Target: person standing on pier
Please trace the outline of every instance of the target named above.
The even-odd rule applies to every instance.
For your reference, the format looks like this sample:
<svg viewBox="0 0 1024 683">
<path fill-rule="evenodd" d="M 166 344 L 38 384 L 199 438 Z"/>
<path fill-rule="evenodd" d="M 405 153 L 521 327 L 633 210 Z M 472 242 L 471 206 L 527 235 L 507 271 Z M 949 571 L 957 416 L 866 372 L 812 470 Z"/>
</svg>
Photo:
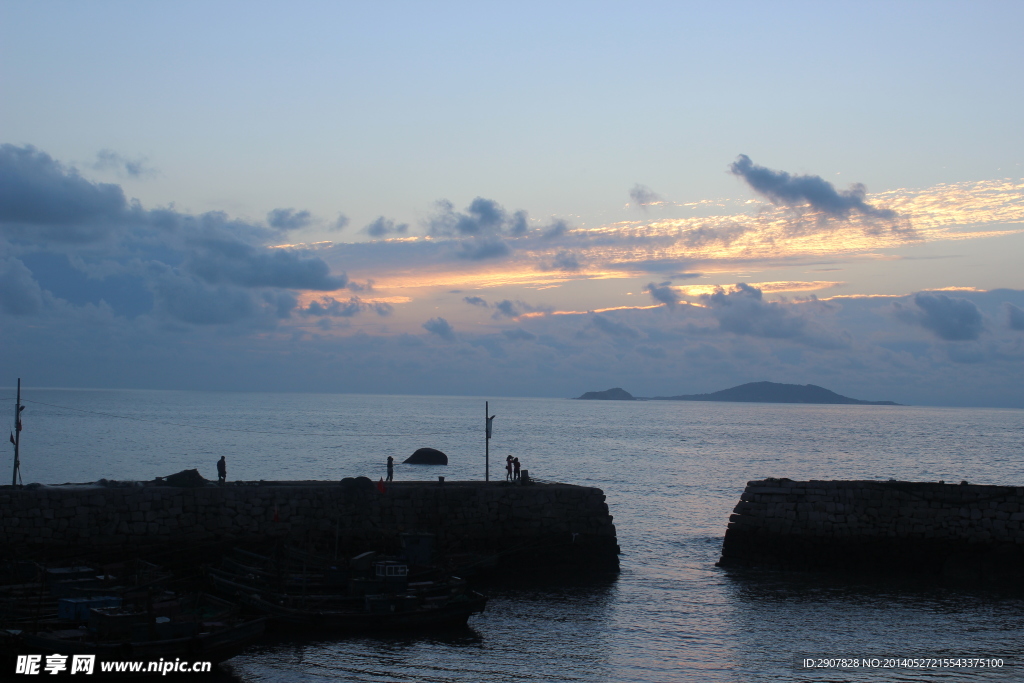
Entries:
<svg viewBox="0 0 1024 683">
<path fill-rule="evenodd" d="M 390 482 L 393 481 L 394 469 L 394 460 L 392 456 L 388 456 L 387 461 L 387 476 L 386 481 Z"/>
<path fill-rule="evenodd" d="M 218 481 L 220 483 L 225 483 L 226 479 L 226 463 L 225 456 L 221 456 L 217 463 Z"/>
<path fill-rule="evenodd" d="M 512 462 L 514 475 L 513 478 L 515 480 L 520 480 L 520 475 L 521 465 L 517 456 Z"/>
<path fill-rule="evenodd" d="M 506 459 L 506 463 L 507 481 L 513 481 L 513 457 L 510 453 Z"/>
</svg>

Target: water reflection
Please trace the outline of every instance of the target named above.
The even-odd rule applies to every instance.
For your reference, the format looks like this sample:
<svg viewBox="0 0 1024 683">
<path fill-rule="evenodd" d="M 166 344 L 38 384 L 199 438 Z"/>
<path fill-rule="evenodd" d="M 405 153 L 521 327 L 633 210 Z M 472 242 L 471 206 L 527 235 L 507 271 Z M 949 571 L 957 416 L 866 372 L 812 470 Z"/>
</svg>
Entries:
<svg viewBox="0 0 1024 683">
<path fill-rule="evenodd" d="M 490 596 L 486 612 L 471 619 L 469 629 L 388 637 L 326 637 L 322 634 L 276 636 L 229 662 L 233 672 L 245 681 L 270 683 L 336 681 L 418 681 L 445 683 L 488 681 L 610 681 L 609 610 L 615 601 L 616 581 L 612 578 L 575 583 L 565 579 L 541 584 L 534 580 L 492 581 L 479 587 Z M 549 655 L 553 647 L 560 653 L 556 658 Z"/>
<path fill-rule="evenodd" d="M 975 657 L 1004 659 L 1005 668 L 990 670 L 922 670 L 900 669 L 885 680 L 1020 680 L 1020 634 L 1024 624 L 1024 592 L 1016 588 L 989 589 L 954 586 L 939 581 L 902 578 L 855 579 L 813 574 L 748 570 L 727 571 L 724 587 L 730 600 L 726 612 L 741 667 L 763 672 L 764 680 L 789 680 L 796 676 L 818 681 L 821 672 L 800 671 L 796 663 L 803 658 L 946 658 Z M 844 670 L 835 681 L 878 680 L 881 672 L 866 670 Z"/>
</svg>

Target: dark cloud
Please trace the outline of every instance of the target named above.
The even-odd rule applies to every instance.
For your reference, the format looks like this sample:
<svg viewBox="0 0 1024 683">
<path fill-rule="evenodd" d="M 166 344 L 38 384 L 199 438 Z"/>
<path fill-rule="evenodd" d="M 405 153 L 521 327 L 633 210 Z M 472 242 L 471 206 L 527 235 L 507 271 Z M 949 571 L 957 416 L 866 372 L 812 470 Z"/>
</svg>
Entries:
<svg viewBox="0 0 1024 683">
<path fill-rule="evenodd" d="M 471 203 L 464 213 L 456 211 L 453 204 L 445 199 L 437 202 L 438 211 L 429 221 L 431 233 L 450 236 L 473 236 L 494 234 L 504 232 L 508 218 L 506 211 L 494 200 L 477 197 Z"/>
<path fill-rule="evenodd" d="M 520 328 L 516 328 L 509 330 L 503 330 L 503 335 L 509 339 L 515 341 L 531 341 L 536 339 L 536 335 Z"/>
<path fill-rule="evenodd" d="M 523 312 L 516 308 L 516 304 L 511 301 L 506 299 L 494 304 L 496 311 L 493 317 L 496 319 L 503 317 L 512 318 L 518 317 Z"/>
<path fill-rule="evenodd" d="M 665 282 L 658 285 L 652 282 L 645 287 L 645 291 L 649 292 L 654 300 L 664 304 L 670 308 L 675 307 L 680 301 L 678 290 L 672 287 L 670 282 Z"/>
<path fill-rule="evenodd" d="M 511 253 L 511 247 L 504 241 L 504 237 L 516 237 L 526 234 L 528 226 L 527 213 L 521 210 L 510 214 L 494 200 L 476 197 L 463 213 L 456 211 L 452 203 L 446 200 L 437 202 L 437 213 L 427 222 L 431 234 L 458 238 L 457 257 L 471 260 L 502 258 Z"/>
<path fill-rule="evenodd" d="M 16 239 L 39 238 L 62 243 L 87 243 L 102 239 L 124 224 L 132 212 L 121 188 L 116 184 L 94 183 L 83 178 L 73 169 L 66 168 L 47 154 L 31 146 L 19 147 L 6 144 L 0 146 L 0 229 Z"/>
<path fill-rule="evenodd" d="M 470 260 L 483 260 L 495 258 L 502 258 L 511 254 L 511 249 L 507 243 L 500 239 L 495 237 L 479 238 L 461 241 L 456 254 L 459 258 Z"/>
<path fill-rule="evenodd" d="M 543 271 L 577 272 L 581 270 L 581 264 L 576 254 L 568 250 L 560 250 L 551 261 L 543 261 L 538 266 L 538 270 Z"/>
<path fill-rule="evenodd" d="M 403 234 L 407 233 L 409 225 L 405 223 L 397 224 L 393 220 L 385 218 L 384 216 L 380 216 L 365 227 L 364 231 L 368 234 L 374 237 L 383 237 L 388 235 Z"/>
<path fill-rule="evenodd" d="M 156 171 L 146 166 L 147 159 L 143 157 L 129 159 L 109 149 L 104 149 L 97 153 L 96 160 L 92 165 L 95 170 L 106 171 L 113 171 L 119 175 L 136 178 L 150 177 L 156 175 Z"/>
<path fill-rule="evenodd" d="M 650 358 L 659 359 L 663 359 L 667 357 L 667 352 L 663 347 L 657 346 L 639 345 L 635 347 L 635 351 Z"/>
<path fill-rule="evenodd" d="M 0 311 L 12 315 L 31 315 L 39 312 L 42 307 L 43 297 L 39 286 L 28 269 L 23 262 L 16 258 L 0 259 Z"/>
<path fill-rule="evenodd" d="M 692 261 L 677 259 L 642 259 L 644 260 L 615 262 L 609 265 L 619 268 L 631 270 L 641 270 L 646 272 L 658 274 L 675 279 L 692 279 L 700 276 L 701 272 L 686 272 L 686 268 L 693 265 Z"/>
<path fill-rule="evenodd" d="M 591 319 L 592 326 L 598 330 L 610 336 L 624 338 L 637 338 L 641 335 L 637 330 L 623 323 L 616 322 L 598 314 L 592 314 Z"/>
<path fill-rule="evenodd" d="M 702 301 L 710 308 L 721 329 L 735 334 L 771 338 L 789 339 L 800 336 L 805 332 L 806 320 L 782 303 L 764 301 L 761 290 L 743 283 L 739 283 L 730 292 L 718 287 L 714 294 L 701 296 Z"/>
<path fill-rule="evenodd" d="M 447 341 L 454 341 L 455 337 L 455 333 L 453 327 L 449 324 L 447 320 L 441 317 L 435 317 L 424 323 L 422 327 L 430 333 L 438 336 Z"/>
<path fill-rule="evenodd" d="M 795 176 L 783 171 L 777 171 L 755 164 L 745 155 L 740 155 L 730 167 L 731 173 L 744 179 L 751 188 L 777 205 L 796 207 L 807 205 L 832 217 L 843 219 L 848 219 L 852 211 L 871 218 L 893 221 L 899 216 L 893 210 L 875 208 L 865 202 L 866 188 L 861 184 L 855 184 L 845 191 L 837 191 L 833 185 L 819 176 L 803 175 Z"/>
<path fill-rule="evenodd" d="M 492 316 L 492 319 L 497 320 L 504 318 L 514 319 L 526 313 L 538 311 L 550 311 L 550 307 L 532 305 L 526 302 L 518 300 L 514 301 L 506 299 L 489 305 L 481 298 L 477 297 L 473 297 L 471 302 L 469 296 L 464 299 L 467 303 L 487 307 L 493 307 L 495 311 Z"/>
<path fill-rule="evenodd" d="M 581 267 L 577 257 L 573 252 L 567 251 L 560 251 L 555 257 L 553 264 L 553 269 L 570 272 L 574 272 L 579 271 Z"/>
<path fill-rule="evenodd" d="M 21 255 L 21 260 L 28 267 L 39 286 L 56 297 L 78 306 L 105 302 L 115 314 L 133 319 L 152 310 L 154 301 L 153 294 L 147 285 L 144 269 L 139 269 L 136 264 L 121 265 L 108 262 L 94 265 L 86 263 L 65 254 L 46 251 L 37 251 Z"/>
<path fill-rule="evenodd" d="M 290 317 L 293 310 L 298 307 L 298 301 L 294 293 L 287 291 L 265 291 L 262 296 L 265 303 L 273 309 L 278 319 L 286 319 Z"/>
<path fill-rule="evenodd" d="M 326 297 L 318 301 L 313 301 L 305 308 L 300 310 L 301 315 L 311 316 L 353 317 L 362 311 L 358 297 L 353 297 L 347 302 L 342 302 L 330 297 Z"/>
<path fill-rule="evenodd" d="M 703 226 L 687 231 L 680 236 L 679 241 L 687 247 L 696 248 L 716 244 L 727 246 L 748 232 L 753 231 L 753 227 L 735 223 L 719 227 L 711 227 Z"/>
<path fill-rule="evenodd" d="M 246 287 L 276 287 L 280 288 L 331 291 L 343 288 L 349 283 L 346 275 L 332 276 L 328 266 L 322 259 L 305 257 L 290 249 L 258 249 L 242 242 L 219 239 L 210 239 L 202 242 L 194 255 L 188 262 L 189 270 L 211 284 L 229 283 Z"/>
<path fill-rule="evenodd" d="M 506 230 L 510 236 L 515 237 L 524 235 L 528 229 L 528 215 L 526 211 L 522 210 L 518 210 L 512 214 L 506 225 Z"/>
<path fill-rule="evenodd" d="M 300 314 L 307 316 L 353 317 L 364 311 L 371 310 L 382 316 L 390 315 L 394 309 L 387 303 L 368 303 L 363 301 L 358 297 L 351 297 L 347 302 L 342 302 L 330 297 L 324 297 L 319 300 L 312 301 L 308 306 L 299 310 Z"/>
<path fill-rule="evenodd" d="M 485 350 L 491 358 L 498 359 L 504 359 L 509 356 L 500 337 L 496 336 L 483 336 L 469 339 L 468 341 L 471 346 Z"/>
<path fill-rule="evenodd" d="M 538 308 L 522 301 L 513 301 L 507 299 L 490 304 L 483 298 L 476 296 L 468 297 L 463 297 L 463 301 L 468 304 L 485 308 L 491 308 L 496 309 L 491 318 L 498 320 L 505 318 L 513 319 L 518 317 L 524 313 L 539 310 L 548 310 L 543 307 Z"/>
<path fill-rule="evenodd" d="M 345 287 L 351 291 L 356 292 L 361 292 L 363 291 L 370 292 L 374 291 L 375 280 L 371 279 L 367 279 L 364 283 L 359 283 L 353 280 L 348 280 Z"/>
<path fill-rule="evenodd" d="M 339 214 L 335 221 L 329 226 L 329 230 L 336 231 L 341 231 L 348 225 L 350 221 L 348 217 L 344 214 Z"/>
<path fill-rule="evenodd" d="M 1008 302 L 1003 302 L 1006 309 L 1008 327 L 1013 330 L 1024 331 L 1024 310 Z"/>
<path fill-rule="evenodd" d="M 946 351 L 947 355 L 951 361 L 955 363 L 972 365 L 984 363 L 988 358 L 983 349 L 976 345 L 951 345 Z"/>
<path fill-rule="evenodd" d="M 280 231 L 287 231 L 301 229 L 311 224 L 313 219 L 309 211 L 297 211 L 292 208 L 278 208 L 271 211 L 267 214 L 267 223 L 273 228 Z"/>
<path fill-rule="evenodd" d="M 0 144 L 0 230 L 16 243 L 33 245 L 37 252 L 74 250 L 77 269 L 92 278 L 109 279 L 110 273 L 96 275 L 90 268 L 141 277 L 181 268 L 196 275 L 208 284 L 262 288 L 336 290 L 349 284 L 344 274 L 335 277 L 322 259 L 291 249 L 269 249 L 259 244 L 284 231 L 307 225 L 311 219 L 309 212 L 277 208 L 266 217 L 273 229 L 236 220 L 219 211 L 192 216 L 169 209 L 146 211 L 137 204 L 128 204 L 119 185 L 91 183 L 36 148 Z M 144 292 L 155 291 L 155 283 L 136 281 L 107 282 L 108 289 L 117 284 Z M 149 296 L 121 297 L 137 315 L 139 303 Z M 101 248 L 90 249 L 91 244 L 110 237 Z M 167 310 L 182 311 L 177 305 L 166 304 Z M 86 289 L 99 290 L 99 286 L 91 282 Z M 70 292 L 66 300 L 74 301 L 78 295 Z M 204 320 L 218 317 L 210 314 Z"/>
<path fill-rule="evenodd" d="M 258 314 L 259 309 L 251 293 L 243 289 L 227 286 L 209 287 L 204 283 L 193 278 L 179 276 L 168 271 L 155 286 L 156 310 L 163 315 L 184 322 L 199 325 L 219 325 L 230 324 L 254 317 Z"/>
<path fill-rule="evenodd" d="M 568 222 L 562 219 L 554 219 L 550 225 L 544 228 L 541 236 L 544 239 L 552 239 L 563 236 L 569 229 L 569 226 Z"/>
<path fill-rule="evenodd" d="M 977 306 L 967 299 L 949 297 L 943 294 L 920 292 L 915 295 L 913 301 L 916 308 L 911 308 L 898 303 L 894 304 L 897 317 L 905 322 L 919 325 L 932 332 L 942 339 L 948 341 L 964 341 L 977 340 L 984 328 L 983 317 Z"/>
<path fill-rule="evenodd" d="M 634 205 L 645 209 L 649 205 L 661 204 L 665 201 L 661 196 L 646 186 L 639 184 L 635 184 L 633 188 L 630 190 L 629 195 Z"/>
<path fill-rule="evenodd" d="M 477 196 L 467 209 L 467 213 L 459 216 L 456 225 L 456 230 L 462 235 L 473 235 L 500 230 L 506 218 L 505 210 L 495 201 Z"/>
</svg>

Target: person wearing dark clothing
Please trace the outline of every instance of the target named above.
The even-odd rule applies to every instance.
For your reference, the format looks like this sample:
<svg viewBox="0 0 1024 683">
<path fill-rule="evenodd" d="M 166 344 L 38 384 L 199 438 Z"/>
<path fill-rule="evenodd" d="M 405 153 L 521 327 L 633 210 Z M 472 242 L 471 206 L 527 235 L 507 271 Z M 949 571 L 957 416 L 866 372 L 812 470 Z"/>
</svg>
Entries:
<svg viewBox="0 0 1024 683">
<path fill-rule="evenodd" d="M 394 469 L 394 460 L 392 456 L 388 456 L 387 461 L 387 476 L 386 481 L 393 481 Z"/>
<path fill-rule="evenodd" d="M 513 457 L 510 453 L 506 459 L 506 480 L 510 482 L 513 478 Z"/>
<path fill-rule="evenodd" d="M 512 478 L 515 480 L 520 480 L 520 473 L 521 465 L 519 460 L 516 456 L 512 461 L 514 477 Z"/>
<path fill-rule="evenodd" d="M 226 480 L 226 463 L 225 456 L 221 456 L 217 463 L 218 482 L 223 484 Z"/>
</svg>

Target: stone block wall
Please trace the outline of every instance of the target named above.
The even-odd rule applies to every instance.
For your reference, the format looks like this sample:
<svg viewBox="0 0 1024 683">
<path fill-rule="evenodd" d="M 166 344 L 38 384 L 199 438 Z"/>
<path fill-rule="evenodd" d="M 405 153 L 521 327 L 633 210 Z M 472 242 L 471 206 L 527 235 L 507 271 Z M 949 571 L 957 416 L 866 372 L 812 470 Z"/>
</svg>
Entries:
<svg viewBox="0 0 1024 683">
<path fill-rule="evenodd" d="M 1024 578 L 1024 487 L 884 481 L 794 481 L 783 479 L 749 481 L 729 521 L 719 566 L 753 566 L 795 569 L 897 572 L 969 578 Z"/>
<path fill-rule="evenodd" d="M 139 547 L 226 544 L 279 538 L 326 548 L 335 544 L 346 550 L 396 550 L 402 532 L 434 532 L 436 548 L 445 553 L 484 552 L 519 558 L 548 554 L 588 563 L 596 559 L 604 566 L 618 566 L 615 528 L 601 489 L 560 484 L 506 485 L 496 482 L 401 482 L 388 485 L 386 492 L 353 490 L 332 482 L 259 482 L 184 488 L 146 484 L 93 485 L 23 488 L 0 487 L 0 546 L 10 552 L 16 549 L 53 549 L 65 547 L 116 552 Z"/>
</svg>

